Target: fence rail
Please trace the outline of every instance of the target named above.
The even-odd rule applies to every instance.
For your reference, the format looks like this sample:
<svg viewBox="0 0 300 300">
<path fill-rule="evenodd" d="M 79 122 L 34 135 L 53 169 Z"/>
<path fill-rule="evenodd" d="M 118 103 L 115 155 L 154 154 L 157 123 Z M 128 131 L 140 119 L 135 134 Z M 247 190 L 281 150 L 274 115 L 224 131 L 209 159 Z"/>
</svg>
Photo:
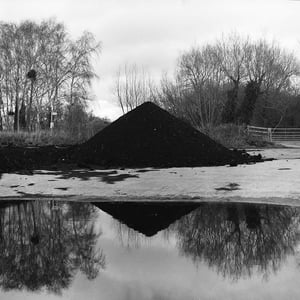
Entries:
<svg viewBox="0 0 300 300">
<path fill-rule="evenodd" d="M 258 136 L 264 138 L 269 141 L 273 142 L 288 141 L 300 141 L 300 128 L 271 128 L 252 126 L 247 126 L 247 129 L 248 133 L 254 136 Z"/>
</svg>

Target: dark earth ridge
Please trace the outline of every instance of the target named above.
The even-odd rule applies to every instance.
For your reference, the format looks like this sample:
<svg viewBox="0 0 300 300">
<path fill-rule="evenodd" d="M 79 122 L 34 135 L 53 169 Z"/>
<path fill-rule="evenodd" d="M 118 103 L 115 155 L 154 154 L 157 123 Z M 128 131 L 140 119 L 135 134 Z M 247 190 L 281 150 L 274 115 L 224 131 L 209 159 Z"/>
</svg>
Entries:
<svg viewBox="0 0 300 300">
<path fill-rule="evenodd" d="M 87 168 L 94 166 L 105 168 L 129 168 L 152 167 L 160 168 L 173 167 L 185 167 L 230 165 L 235 166 L 239 164 L 252 163 L 263 161 L 260 155 L 251 156 L 244 151 L 230 150 L 213 140 L 190 125 L 150 102 L 146 102 L 109 125 L 83 144 L 62 147 L 54 146 L 32 147 L 22 147 L 12 146 L 0 147 L 0 172 L 22 171 L 38 169 Z"/>
</svg>

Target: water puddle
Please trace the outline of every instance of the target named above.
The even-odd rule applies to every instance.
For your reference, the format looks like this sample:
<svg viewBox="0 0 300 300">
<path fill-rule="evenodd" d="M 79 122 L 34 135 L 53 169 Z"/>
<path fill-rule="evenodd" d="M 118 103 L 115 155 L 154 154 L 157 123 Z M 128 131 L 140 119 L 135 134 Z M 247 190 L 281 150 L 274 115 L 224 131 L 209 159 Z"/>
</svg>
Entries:
<svg viewBox="0 0 300 300">
<path fill-rule="evenodd" d="M 300 299 L 299 281 L 300 269 L 300 209 L 295 207 L 255 204 L 197 203 L 142 204 L 130 203 L 86 203 L 42 201 L 6 202 L 0 205 L 0 299 L 105 299 L 109 300 L 126 299 L 137 300 L 180 299 Z"/>
</svg>

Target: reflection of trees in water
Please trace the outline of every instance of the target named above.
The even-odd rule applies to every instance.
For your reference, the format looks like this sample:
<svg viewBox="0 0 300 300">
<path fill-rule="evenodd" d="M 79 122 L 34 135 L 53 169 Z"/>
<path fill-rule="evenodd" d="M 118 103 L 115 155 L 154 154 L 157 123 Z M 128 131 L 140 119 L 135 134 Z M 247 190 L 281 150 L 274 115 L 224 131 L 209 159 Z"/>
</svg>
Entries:
<svg viewBox="0 0 300 300">
<path fill-rule="evenodd" d="M 113 219 L 112 221 L 112 225 L 115 229 L 117 238 L 120 242 L 123 247 L 132 248 L 139 248 L 143 245 L 149 243 L 149 237 L 147 237 L 135 230 L 131 228 L 117 220 Z"/>
<path fill-rule="evenodd" d="M 224 276 L 236 280 L 242 277 L 250 277 L 254 271 L 263 274 L 265 278 L 272 272 L 276 272 L 280 267 L 282 261 L 290 254 L 294 254 L 299 238 L 299 232 L 298 230 L 300 218 L 297 208 L 276 206 L 235 204 L 227 205 L 215 204 L 204 205 L 195 211 L 181 219 L 174 228 L 178 235 L 179 247 L 183 254 L 190 257 L 196 262 L 204 261 L 205 262 Z"/>
<path fill-rule="evenodd" d="M 93 206 L 86 204 L 74 203 L 57 205 L 56 209 L 51 209 L 51 203 L 36 201 L 0 209 L 0 285 L 4 290 L 19 289 L 26 289 L 34 291 L 44 288 L 51 292 L 58 293 L 69 286 L 77 270 L 81 271 L 90 279 L 95 278 L 100 270 L 105 264 L 105 258 L 102 251 L 97 251 L 95 245 L 100 234 L 95 233 L 93 224 L 94 212 Z"/>
<path fill-rule="evenodd" d="M 134 248 L 137 249 L 145 247 L 151 246 L 158 234 L 163 238 L 164 242 L 170 243 L 170 242 L 174 236 L 175 236 L 173 231 L 169 228 L 165 229 L 154 235 L 149 237 L 131 228 L 117 220 L 113 219 L 112 222 L 112 226 L 115 230 L 117 240 L 120 242 L 121 246 L 130 249 Z"/>
</svg>

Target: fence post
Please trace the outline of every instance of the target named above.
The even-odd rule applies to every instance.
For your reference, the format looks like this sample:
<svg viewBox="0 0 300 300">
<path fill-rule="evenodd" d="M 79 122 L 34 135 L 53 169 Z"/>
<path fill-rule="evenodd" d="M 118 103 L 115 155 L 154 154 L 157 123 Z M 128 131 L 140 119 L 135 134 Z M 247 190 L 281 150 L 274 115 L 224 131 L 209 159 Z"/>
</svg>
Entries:
<svg viewBox="0 0 300 300">
<path fill-rule="evenodd" d="M 268 128 L 268 139 L 271 143 L 272 141 L 272 128 Z"/>
</svg>

